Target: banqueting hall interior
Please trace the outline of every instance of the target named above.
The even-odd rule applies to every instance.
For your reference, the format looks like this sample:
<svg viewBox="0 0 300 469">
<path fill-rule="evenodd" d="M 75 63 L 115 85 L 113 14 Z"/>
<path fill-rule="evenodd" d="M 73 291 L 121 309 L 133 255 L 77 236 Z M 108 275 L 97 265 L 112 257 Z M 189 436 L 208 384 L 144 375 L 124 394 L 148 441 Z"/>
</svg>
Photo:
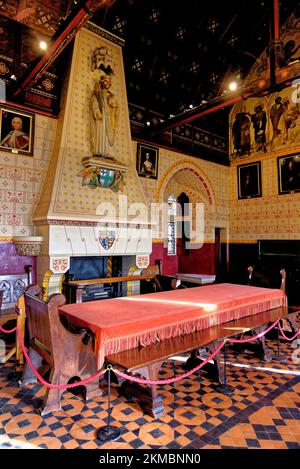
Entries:
<svg viewBox="0 0 300 469">
<path fill-rule="evenodd" d="M 0 434 L 1 449 L 56 449 L 119 450 L 228 450 L 286 450 L 278 455 L 300 448 L 300 334 L 300 4 L 295 0 L 209 1 L 187 0 L 9 0 L 0 2 Z"/>
</svg>

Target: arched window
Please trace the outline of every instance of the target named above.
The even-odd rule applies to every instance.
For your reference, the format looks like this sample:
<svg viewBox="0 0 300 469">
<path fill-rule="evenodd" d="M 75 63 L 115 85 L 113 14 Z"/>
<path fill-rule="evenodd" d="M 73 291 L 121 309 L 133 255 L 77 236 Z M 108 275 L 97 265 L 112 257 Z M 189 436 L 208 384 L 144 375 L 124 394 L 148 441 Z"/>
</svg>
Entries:
<svg viewBox="0 0 300 469">
<path fill-rule="evenodd" d="M 176 197 L 172 195 L 171 194 L 168 198 L 168 213 L 169 217 L 168 222 L 168 255 L 175 255 L 176 253 L 176 224 L 175 220 L 176 214 L 176 210 L 177 204 Z"/>
</svg>

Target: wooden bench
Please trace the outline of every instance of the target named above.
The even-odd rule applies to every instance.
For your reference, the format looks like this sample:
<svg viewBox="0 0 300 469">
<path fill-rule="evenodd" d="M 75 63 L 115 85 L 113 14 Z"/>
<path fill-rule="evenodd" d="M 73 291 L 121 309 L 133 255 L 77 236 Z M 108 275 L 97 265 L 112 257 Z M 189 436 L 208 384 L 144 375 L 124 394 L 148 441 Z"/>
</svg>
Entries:
<svg viewBox="0 0 300 469">
<path fill-rule="evenodd" d="M 276 321 L 276 319 L 284 317 L 287 313 L 286 308 L 281 307 L 229 322 L 193 333 L 168 339 L 147 347 L 136 348 L 110 355 L 106 357 L 106 362 L 121 370 L 133 375 L 140 375 L 150 380 L 157 380 L 162 364 L 168 359 L 175 355 L 191 352 L 193 355 L 190 360 L 190 369 L 200 363 L 193 360 L 194 353 L 205 347 L 212 353 L 216 350 L 225 337 L 232 337 L 252 331 L 256 334 L 262 331 L 263 327 L 270 322 Z M 120 381 L 121 393 L 130 399 L 137 400 L 145 412 L 148 413 L 156 418 L 164 415 L 163 401 L 159 394 L 157 385 L 145 386 L 128 381 Z M 224 376 L 220 358 L 220 352 L 215 357 L 220 384 L 224 383 Z M 267 350 L 264 344 L 265 355 Z M 264 342 L 264 338 L 260 339 Z"/>
<path fill-rule="evenodd" d="M 51 295 L 46 302 L 40 296 L 41 288 L 37 286 L 30 286 L 24 295 L 30 340 L 29 356 L 36 370 L 41 366 L 43 359 L 51 366 L 50 380 L 51 384 L 66 384 L 72 379 L 86 379 L 97 372 L 97 358 L 94 352 L 93 337 L 88 329 L 77 329 L 69 330 L 61 323 L 57 309 L 65 303 L 65 297 L 60 294 Z M 47 388 L 41 411 L 41 415 L 60 409 L 60 399 L 64 390 Z M 37 382 L 37 379 L 26 361 L 22 377 L 19 383 L 21 387 Z M 98 379 L 86 385 L 85 399 L 88 400 L 100 394 Z"/>
</svg>

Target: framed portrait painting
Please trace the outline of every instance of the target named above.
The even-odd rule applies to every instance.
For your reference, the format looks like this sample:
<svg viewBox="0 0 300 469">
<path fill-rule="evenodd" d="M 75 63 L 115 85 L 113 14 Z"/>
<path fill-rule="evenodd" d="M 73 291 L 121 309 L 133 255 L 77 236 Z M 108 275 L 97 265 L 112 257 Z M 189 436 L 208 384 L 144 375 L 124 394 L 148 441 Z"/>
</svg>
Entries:
<svg viewBox="0 0 300 469">
<path fill-rule="evenodd" d="M 261 197 L 262 196 L 261 181 L 261 161 L 237 166 L 238 176 L 238 198 L 241 199 Z"/>
<path fill-rule="evenodd" d="M 146 144 L 138 143 L 137 148 L 137 171 L 139 176 L 147 178 L 157 179 L 158 171 L 158 148 L 156 147 L 150 146 Z"/>
<path fill-rule="evenodd" d="M 6 151 L 13 153 L 31 156 L 33 155 L 34 129 L 35 115 L 26 111 L 4 106 L 0 106 L 0 151 Z"/>
<path fill-rule="evenodd" d="M 284 194 L 296 192 L 300 192 L 300 153 L 294 155 L 279 157 L 277 161 L 278 161 L 278 176 L 279 190 L 279 194 Z"/>
</svg>

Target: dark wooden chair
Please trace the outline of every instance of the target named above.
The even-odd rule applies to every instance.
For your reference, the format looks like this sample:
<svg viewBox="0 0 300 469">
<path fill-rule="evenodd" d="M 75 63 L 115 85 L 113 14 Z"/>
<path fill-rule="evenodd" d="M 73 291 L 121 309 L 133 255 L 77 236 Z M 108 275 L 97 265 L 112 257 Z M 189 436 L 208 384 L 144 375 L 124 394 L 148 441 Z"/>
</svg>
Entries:
<svg viewBox="0 0 300 469">
<path fill-rule="evenodd" d="M 41 297 L 41 288 L 37 286 L 31 286 L 24 292 L 26 313 L 30 341 L 29 356 L 36 370 L 42 365 L 44 359 L 51 368 L 50 379 L 51 384 L 66 384 L 72 380 L 86 379 L 97 372 L 97 357 L 94 351 L 93 338 L 92 333 L 87 329 L 67 330 L 60 320 L 58 308 L 66 303 L 64 295 L 58 294 L 51 295 L 46 302 Z M 65 389 L 47 389 L 41 411 L 41 415 L 61 409 L 60 399 Z M 26 361 L 22 377 L 19 383 L 21 387 L 37 382 L 37 379 Z M 89 400 L 99 394 L 99 381 L 95 380 L 85 386 L 85 399 Z"/>
</svg>

